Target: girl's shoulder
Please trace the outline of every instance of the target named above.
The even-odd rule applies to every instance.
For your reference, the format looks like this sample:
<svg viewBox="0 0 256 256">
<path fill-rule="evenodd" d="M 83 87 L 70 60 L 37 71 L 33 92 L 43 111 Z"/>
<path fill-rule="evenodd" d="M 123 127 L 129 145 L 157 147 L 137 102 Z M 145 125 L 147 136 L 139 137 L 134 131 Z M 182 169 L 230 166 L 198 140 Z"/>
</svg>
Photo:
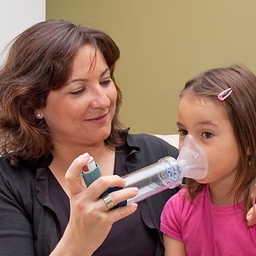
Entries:
<svg viewBox="0 0 256 256">
<path fill-rule="evenodd" d="M 206 204 L 210 204 L 210 203 L 207 192 L 207 186 L 204 186 L 203 190 L 199 192 L 199 193 L 194 199 L 190 199 L 188 191 L 186 187 L 181 188 L 178 192 L 169 199 L 166 204 L 165 207 L 168 212 L 171 208 L 171 210 L 174 211 L 184 214 L 189 214 L 195 210 L 200 208 L 201 207 L 205 207 Z"/>
</svg>

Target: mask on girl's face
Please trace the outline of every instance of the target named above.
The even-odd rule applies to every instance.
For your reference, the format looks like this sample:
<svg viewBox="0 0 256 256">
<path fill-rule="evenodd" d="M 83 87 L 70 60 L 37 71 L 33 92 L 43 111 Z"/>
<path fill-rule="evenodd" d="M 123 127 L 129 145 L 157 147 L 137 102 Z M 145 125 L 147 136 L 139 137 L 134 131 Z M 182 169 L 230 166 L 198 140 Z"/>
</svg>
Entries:
<svg viewBox="0 0 256 256">
<path fill-rule="evenodd" d="M 204 152 L 196 142 L 192 136 L 191 135 L 187 135 L 184 140 L 179 155 L 177 159 L 178 165 L 179 165 L 181 169 L 181 173 L 183 177 L 192 178 L 192 179 L 199 180 L 205 178 L 208 172 L 208 163 L 207 158 Z"/>
</svg>

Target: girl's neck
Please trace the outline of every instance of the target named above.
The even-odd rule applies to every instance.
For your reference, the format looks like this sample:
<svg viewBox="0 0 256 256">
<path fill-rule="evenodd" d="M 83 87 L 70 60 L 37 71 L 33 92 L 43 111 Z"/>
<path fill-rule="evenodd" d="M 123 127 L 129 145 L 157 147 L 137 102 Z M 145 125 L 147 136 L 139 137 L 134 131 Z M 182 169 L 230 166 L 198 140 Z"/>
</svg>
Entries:
<svg viewBox="0 0 256 256">
<path fill-rule="evenodd" d="M 211 183 L 213 184 L 209 184 L 209 192 L 211 199 L 211 200 L 214 205 L 223 206 L 233 205 L 235 201 L 235 195 L 236 189 L 234 189 L 232 188 L 232 184 L 224 183 L 225 184 L 215 183 Z M 239 202 L 243 200 L 242 196 L 241 198 L 238 199 Z"/>
</svg>

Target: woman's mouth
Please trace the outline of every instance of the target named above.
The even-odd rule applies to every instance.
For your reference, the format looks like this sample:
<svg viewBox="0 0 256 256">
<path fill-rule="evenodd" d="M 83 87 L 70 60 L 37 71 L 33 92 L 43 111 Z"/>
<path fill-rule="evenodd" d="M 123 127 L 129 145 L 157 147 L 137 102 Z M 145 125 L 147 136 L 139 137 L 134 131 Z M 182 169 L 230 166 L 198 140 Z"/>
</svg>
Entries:
<svg viewBox="0 0 256 256">
<path fill-rule="evenodd" d="M 98 116 L 91 118 L 86 119 L 86 121 L 97 123 L 102 123 L 106 121 L 107 119 L 108 114 L 109 112 L 106 113 L 106 114 Z"/>
</svg>

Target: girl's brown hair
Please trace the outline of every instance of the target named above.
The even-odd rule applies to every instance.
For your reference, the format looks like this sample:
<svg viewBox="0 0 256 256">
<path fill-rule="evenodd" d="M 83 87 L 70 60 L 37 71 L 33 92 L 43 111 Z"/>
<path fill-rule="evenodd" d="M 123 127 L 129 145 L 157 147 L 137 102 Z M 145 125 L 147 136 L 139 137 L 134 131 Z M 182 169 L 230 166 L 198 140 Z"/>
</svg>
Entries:
<svg viewBox="0 0 256 256">
<path fill-rule="evenodd" d="M 6 61 L 0 71 L 0 151 L 1 154 L 11 158 L 32 161 L 51 153 L 53 149 L 52 139 L 47 126 L 44 120 L 38 120 L 34 113 L 36 109 L 40 109 L 46 107 L 46 100 L 50 91 L 58 89 L 64 86 L 67 82 L 71 74 L 74 56 L 81 46 L 88 44 L 101 51 L 110 70 L 111 77 L 115 83 L 114 75 L 115 65 L 120 56 L 120 52 L 118 47 L 115 43 L 108 35 L 101 31 L 77 25 L 65 20 L 47 20 L 39 23 L 29 28 L 16 37 L 10 46 Z M 106 145 L 115 147 L 123 144 L 124 142 L 119 130 L 123 127 L 118 118 L 119 109 L 122 103 L 122 93 L 116 84 L 117 93 L 116 112 L 112 122 L 112 127 L 110 135 L 105 141 Z"/>
<path fill-rule="evenodd" d="M 188 81 L 185 86 L 180 96 L 181 97 L 187 93 L 193 92 L 195 94 L 203 97 L 207 97 L 220 104 L 221 104 L 226 111 L 230 122 L 233 128 L 234 134 L 238 145 L 240 156 L 233 188 L 236 191 L 235 196 L 235 202 L 237 203 L 239 197 L 244 196 L 244 213 L 246 214 L 251 207 L 250 188 L 251 184 L 255 182 L 256 174 L 256 92 L 256 78 L 254 74 L 246 68 L 238 65 L 233 65 L 229 67 L 212 69 L 211 69 Z M 187 183 L 189 194 L 192 199 L 201 191 L 204 185 L 200 184 L 188 178 Z M 222 102 L 218 100 L 217 95 L 227 89 L 232 88 L 232 93 Z"/>
</svg>

